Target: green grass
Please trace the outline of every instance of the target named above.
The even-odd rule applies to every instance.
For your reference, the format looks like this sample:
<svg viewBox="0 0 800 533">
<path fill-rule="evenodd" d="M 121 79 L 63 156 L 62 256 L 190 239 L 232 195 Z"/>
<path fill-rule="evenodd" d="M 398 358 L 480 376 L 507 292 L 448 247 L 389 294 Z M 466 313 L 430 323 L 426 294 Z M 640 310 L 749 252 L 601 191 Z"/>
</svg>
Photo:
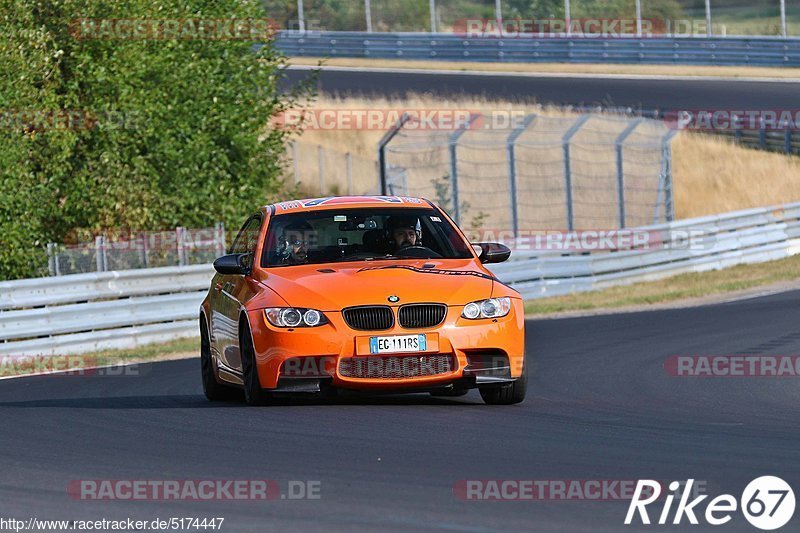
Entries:
<svg viewBox="0 0 800 533">
<path fill-rule="evenodd" d="M 15 375 L 23 375 L 42 372 L 51 369 L 62 369 L 116 365 L 132 362 L 160 360 L 180 354 L 193 353 L 199 354 L 199 338 L 182 338 L 165 343 L 150 344 L 138 348 L 107 350 L 96 352 L 66 356 L 38 357 L 33 358 L 21 357 L 16 362 L 5 358 L 0 369 L 0 377 Z"/>
<path fill-rule="evenodd" d="M 753 265 L 742 265 L 718 271 L 684 274 L 662 280 L 615 287 L 599 291 L 573 294 L 565 296 L 538 299 L 525 302 L 526 313 L 539 315 L 571 311 L 583 311 L 674 302 L 686 299 L 725 294 L 775 283 L 800 279 L 800 255 L 785 259 Z"/>
</svg>

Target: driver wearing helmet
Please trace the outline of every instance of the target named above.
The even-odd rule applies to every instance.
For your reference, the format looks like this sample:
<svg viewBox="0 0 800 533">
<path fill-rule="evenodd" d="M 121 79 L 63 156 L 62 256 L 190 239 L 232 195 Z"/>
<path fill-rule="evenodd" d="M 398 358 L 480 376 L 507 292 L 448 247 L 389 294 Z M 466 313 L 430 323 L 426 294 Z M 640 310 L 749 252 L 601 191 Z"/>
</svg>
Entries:
<svg viewBox="0 0 800 533">
<path fill-rule="evenodd" d="M 387 219 L 386 225 L 389 243 L 393 253 L 408 247 L 417 246 L 421 246 L 421 226 L 419 221 L 416 217 L 400 216 L 392 216 Z"/>
<path fill-rule="evenodd" d="M 282 235 L 277 244 L 277 253 L 282 263 L 287 265 L 304 264 L 308 262 L 308 247 L 312 240 L 316 234 L 312 227 L 308 222 L 301 220 L 302 221 L 292 222 L 284 228 Z"/>
</svg>

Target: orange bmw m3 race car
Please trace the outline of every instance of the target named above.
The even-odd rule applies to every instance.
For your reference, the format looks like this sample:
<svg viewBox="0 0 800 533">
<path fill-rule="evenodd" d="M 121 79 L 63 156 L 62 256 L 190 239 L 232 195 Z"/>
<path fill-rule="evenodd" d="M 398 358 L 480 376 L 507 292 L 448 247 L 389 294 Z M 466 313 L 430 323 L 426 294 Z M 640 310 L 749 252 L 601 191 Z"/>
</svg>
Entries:
<svg viewBox="0 0 800 533">
<path fill-rule="evenodd" d="M 445 211 L 426 199 L 388 196 L 338 197 L 282 202 L 262 208 L 246 221 L 227 253 L 214 262 L 216 273 L 200 310 L 202 384 L 208 400 L 224 400 L 242 388 L 247 404 L 262 405 L 281 393 L 335 394 L 341 390 L 376 392 L 424 392 L 444 396 L 461 396 L 476 387 L 487 404 L 515 404 L 525 399 L 528 366 L 525 362 L 523 301 L 518 293 L 494 277 L 484 264 L 506 261 L 512 251 L 498 243 L 471 244 Z"/>
</svg>

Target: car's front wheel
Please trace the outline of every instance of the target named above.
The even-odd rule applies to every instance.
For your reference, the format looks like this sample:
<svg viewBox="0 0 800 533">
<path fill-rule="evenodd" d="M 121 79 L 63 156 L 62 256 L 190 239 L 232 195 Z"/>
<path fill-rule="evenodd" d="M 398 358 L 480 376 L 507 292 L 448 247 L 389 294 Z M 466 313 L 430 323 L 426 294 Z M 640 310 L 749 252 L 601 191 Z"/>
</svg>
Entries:
<svg viewBox="0 0 800 533">
<path fill-rule="evenodd" d="M 263 405 L 267 404 L 270 398 L 270 394 L 261 387 L 255 359 L 255 351 L 253 346 L 252 337 L 249 325 L 246 319 L 242 319 L 240 329 L 240 349 L 242 365 L 244 390 L 245 400 L 248 405 Z"/>
<path fill-rule="evenodd" d="M 479 388 L 480 394 L 485 403 L 491 405 L 508 405 L 520 403 L 525 399 L 527 387 L 527 365 L 523 360 L 523 367 L 521 376 L 517 380 L 510 384 L 500 386 L 484 387 Z"/>
</svg>

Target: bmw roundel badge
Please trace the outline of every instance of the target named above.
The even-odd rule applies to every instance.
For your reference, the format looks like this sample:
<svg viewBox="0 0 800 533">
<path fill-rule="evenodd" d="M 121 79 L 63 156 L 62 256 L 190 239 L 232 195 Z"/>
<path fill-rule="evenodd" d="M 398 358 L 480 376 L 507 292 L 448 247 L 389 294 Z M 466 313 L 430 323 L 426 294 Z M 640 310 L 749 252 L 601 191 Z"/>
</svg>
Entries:
<svg viewBox="0 0 800 533">
<path fill-rule="evenodd" d="M 391 295 L 387 298 L 389 302 L 394 303 L 399 302 L 400 298 L 398 296 L 394 295 Z"/>
</svg>

